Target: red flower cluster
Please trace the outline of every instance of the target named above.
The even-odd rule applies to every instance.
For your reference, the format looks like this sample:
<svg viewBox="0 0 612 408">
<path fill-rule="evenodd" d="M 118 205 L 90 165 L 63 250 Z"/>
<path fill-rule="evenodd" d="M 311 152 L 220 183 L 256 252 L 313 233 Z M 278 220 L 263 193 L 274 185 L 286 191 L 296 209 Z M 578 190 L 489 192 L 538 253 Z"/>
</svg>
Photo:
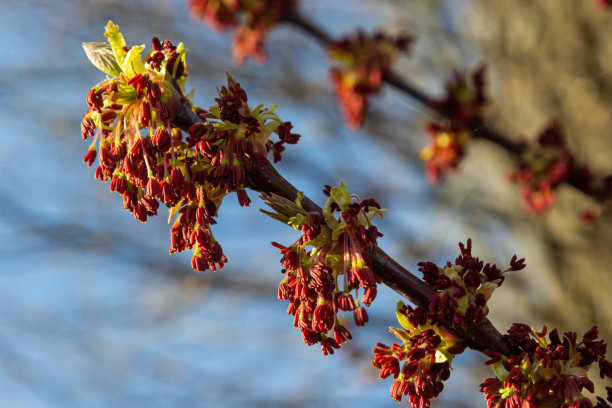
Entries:
<svg viewBox="0 0 612 408">
<path fill-rule="evenodd" d="M 276 196 L 268 197 L 266 201 L 276 212 L 268 214 L 303 231 L 301 237 L 288 247 L 276 243 L 272 244 L 281 250 L 284 278 L 279 286 L 278 299 L 289 301 L 287 313 L 295 317 L 293 325 L 301 330 L 304 342 L 309 345 L 320 343 L 324 355 L 331 354 L 344 342 L 351 339 L 351 334 L 338 318 L 339 310 L 353 313 L 356 326 L 363 326 L 368 320 L 367 312 L 360 304 L 369 306 L 376 296 L 379 280 L 371 269 L 371 262 L 367 252 L 381 234 L 371 222 L 375 215 L 382 215 L 383 211 L 373 199 L 360 201 L 354 196 L 349 196 L 343 183 L 338 187 L 326 186 L 324 191 L 329 197 L 322 214 L 306 212 L 301 206 L 301 195 L 294 203 Z M 360 287 L 364 291 L 360 302 L 357 297 Z M 338 285 L 341 274 L 343 278 L 343 286 Z M 333 330 L 333 337 L 328 333 Z"/>
<path fill-rule="evenodd" d="M 367 99 L 370 94 L 375 94 L 379 92 L 383 78 L 389 71 L 394 60 L 399 52 L 407 52 L 410 45 L 413 41 L 413 37 L 406 35 L 390 36 L 382 32 L 369 36 L 360 30 L 356 35 L 339 41 L 329 48 L 329 55 L 333 65 L 330 76 L 335 88 L 347 126 L 354 130 L 361 126 L 368 103 Z"/>
<path fill-rule="evenodd" d="M 247 173 L 254 167 L 260 167 L 268 163 L 267 156 L 269 150 L 273 150 L 275 162 L 279 161 L 281 152 L 284 151 L 284 143 L 295 144 L 301 135 L 291 133 L 292 126 L 291 122 L 281 122 L 272 110 L 265 109 L 260 105 L 253 110 L 247 104 L 247 94 L 235 80 L 228 73 L 227 78 L 228 86 L 219 89 L 219 98 L 215 98 L 217 105 L 211 108 L 212 116 L 223 122 L 211 124 L 205 123 L 197 123 L 189 128 L 188 147 L 195 149 L 208 172 L 201 177 L 212 187 L 225 192 L 236 192 L 241 206 L 249 206 L 250 200 L 244 188 Z M 278 133 L 280 141 L 273 143 L 269 140 L 270 134 L 264 131 L 264 124 L 271 131 Z M 265 121 L 273 120 L 272 124 Z"/>
<path fill-rule="evenodd" d="M 466 330 L 481 321 L 488 313 L 487 302 L 495 289 L 503 283 L 506 272 L 522 270 L 525 266 L 524 258 L 518 259 L 516 255 L 512 257 L 509 268 L 503 271 L 493 264 L 485 264 L 478 258 L 471 255 L 472 246 L 471 239 L 467 239 L 467 246 L 459 242 L 461 254 L 456 259 L 454 265 L 449 262 L 442 268 L 431 262 L 419 262 L 419 271 L 423 273 L 423 280 L 436 292 L 430 297 L 428 319 L 434 324 L 444 324 L 456 330 L 460 329 Z"/>
<path fill-rule="evenodd" d="M 162 45 L 158 39 L 153 38 L 155 62 L 151 61 L 147 72 L 138 73 L 129 78 L 123 71 L 119 77 L 109 78 L 90 90 L 87 96 L 88 111 L 83 116 L 81 131 L 84 141 L 90 136 L 95 139 L 83 160 L 90 166 L 94 163 L 98 146 L 100 164 L 96 170 L 96 177 L 102 181 L 111 180 L 111 191 L 116 191 L 123 195 L 125 207 L 140 221 L 145 222 L 148 216 L 156 215 L 159 204 L 156 199 L 163 193 L 163 201 L 171 204 L 175 203 L 182 187 L 160 182 L 163 178 L 163 173 L 172 171 L 169 154 L 174 139 L 180 139 L 180 131 L 171 129 L 173 95 L 167 84 L 168 80 L 164 75 L 158 74 L 162 65 L 166 67 L 170 64 L 174 67 L 172 79 L 179 80 L 185 75 L 184 63 L 180 58 L 173 45 L 168 40 Z M 146 130 L 150 137 L 144 137 L 140 130 Z"/>
<path fill-rule="evenodd" d="M 148 216 L 156 215 L 161 202 L 171 209 L 171 214 L 179 214 L 171 229 L 172 241 L 170 253 L 191 249 L 193 253 L 192 266 L 197 271 L 220 268 L 227 260 L 219 244 L 212 235 L 210 228 L 222 196 L 211 196 L 203 184 L 207 172 L 197 166 L 195 154 L 183 140 L 180 130 L 171 127 L 174 82 L 181 80 L 186 76 L 184 60 L 170 41 L 161 42 L 154 37 L 153 50 L 147 60 L 146 70 L 129 78 L 123 73 L 117 78 L 108 79 L 92 89 L 87 98 L 89 109 L 84 116 L 82 127 L 83 137 L 92 136 L 98 126 L 100 166 L 96 169 L 96 177 L 102 181 L 111 180 L 110 189 L 123 195 L 125 208 L 132 212 L 139 221 L 146 222 Z M 95 157 L 95 140 L 84 160 L 91 166 Z"/>
<path fill-rule="evenodd" d="M 265 59 L 265 53 L 263 49 L 263 41 L 268 29 L 283 20 L 286 13 L 295 8 L 296 0 L 264 0 L 260 1 L 242 0 L 188 0 L 188 7 L 195 18 L 206 22 L 216 29 L 234 28 L 234 34 L 233 50 L 235 60 L 241 64 L 246 57 L 252 57 L 261 62 Z"/>
<path fill-rule="evenodd" d="M 425 161 L 428 178 L 432 183 L 439 183 L 443 173 L 456 170 L 463 156 L 467 145 L 471 138 L 471 130 L 478 126 L 486 100 L 484 95 L 485 75 L 485 69 L 483 65 L 470 76 L 455 72 L 453 81 L 446 84 L 446 92 L 445 97 L 436 102 L 437 109 L 445 114 L 445 119 L 439 123 L 427 123 L 425 130 L 429 138 L 429 143 L 420 151 L 420 158 Z"/>
<path fill-rule="evenodd" d="M 442 331 L 429 320 L 425 311 L 421 308 L 414 309 L 399 302 L 397 308 L 397 316 L 404 329 L 390 328 L 391 332 L 403 341 L 402 345 L 395 342 L 389 347 L 381 343 L 377 343 L 377 348 L 373 349 L 375 356 L 372 360 L 372 364 L 381 370 L 379 377 L 383 379 L 391 375 L 395 380 L 390 388 L 391 397 L 397 401 L 401 401 L 402 397 L 408 395 L 412 407 L 429 408 L 431 399 L 437 397 L 444 387 L 443 382 L 449 378 L 452 360 L 454 356 L 464 351 L 465 347 L 446 331 Z"/>
<path fill-rule="evenodd" d="M 94 141 L 83 160 L 91 166 L 99 150 L 99 164 L 95 176 L 102 181 L 111 180 L 110 189 L 123 195 L 125 207 L 140 221 L 146 222 L 148 216 L 156 215 L 161 201 L 170 209 L 170 219 L 177 215 L 171 230 L 171 253 L 193 250 L 192 267 L 198 271 L 221 268 L 227 261 L 220 245 L 213 236 L 211 229 L 223 198 L 230 192 L 236 192 L 241 205 L 248 205 L 250 201 L 244 189 L 246 174 L 251 168 L 267 163 L 266 155 L 271 149 L 277 162 L 286 143 L 296 143 L 300 136 L 290 132 L 292 125 L 288 122 L 282 122 L 271 109 L 264 109 L 261 105 L 252 110 L 247 106 L 247 95 L 236 81 L 228 75 L 228 86 L 219 90 L 218 104 L 210 109 L 211 113 L 196 108 L 201 118 L 211 120 L 192 125 L 185 140 L 179 128 L 172 128 L 173 108 L 183 96 L 182 85 L 186 76 L 183 46 L 174 47 L 170 41 L 160 42 L 157 38 L 153 38 L 153 49 L 144 65 L 140 59 L 140 53 L 145 47 L 127 48 L 117 26 L 109 22 L 106 35 L 111 43 L 110 47 L 97 44 L 89 52 L 94 63 L 106 72 L 117 76 L 105 80 L 90 91 L 87 97 L 89 108 L 81 125 L 83 138 L 93 137 Z M 278 133 L 280 140 L 274 143 L 269 140 L 272 133 Z"/>
<path fill-rule="evenodd" d="M 546 325 L 540 332 L 526 325 L 517 323 L 512 326 L 505 338 L 512 347 L 521 353 L 508 357 L 488 350 L 487 354 L 492 357 L 486 364 L 493 364 L 496 376 L 485 380 L 481 385 L 481 392 L 485 393 L 489 408 L 503 407 L 508 408 L 526 408 L 546 406 L 569 408 L 593 408 L 593 403 L 583 395 L 583 389 L 594 393 L 594 384 L 588 377 L 587 373 L 592 364 L 598 362 L 600 378 L 612 378 L 612 363 L 605 358 L 607 346 L 603 339 L 598 339 L 597 327 L 593 327 L 583 337 L 582 342 L 577 342 L 577 333 L 570 331 L 564 333 L 562 341 L 556 330 L 550 331 L 548 342 L 545 337 L 547 330 Z M 609 407 L 612 402 L 612 387 L 607 387 L 608 394 L 608 403 L 601 398 L 597 398 L 596 408 Z"/>
<path fill-rule="evenodd" d="M 471 254 L 471 240 L 468 238 L 467 245 L 459 244 L 461 253 L 452 265 L 449 261 L 443 269 L 431 262 L 419 262 L 419 269 L 423 274 L 425 283 L 436 291 L 430 298 L 427 309 L 420 307 L 414 309 L 399 302 L 396 313 L 399 321 L 404 329 L 390 329 L 404 344 L 393 343 L 392 348 L 377 342 L 378 348 L 373 349 L 376 355 L 372 361 L 373 365 L 381 370 L 380 379 L 385 378 L 392 374 L 395 380 L 391 388 L 391 395 L 394 400 L 401 400 L 402 396 L 409 395 L 412 407 L 429 407 L 431 399 L 437 396 L 443 389 L 443 382 L 450 376 L 450 366 L 454 356 L 463 352 L 465 348 L 464 343 L 451 334 L 445 326 L 458 331 L 465 331 L 481 321 L 488 313 L 487 303 L 495 288 L 503 284 L 505 272 L 524 269 L 524 259 L 513 257 L 507 270 L 502 271 L 494 265 L 485 264 Z M 401 369 L 399 364 L 405 361 Z"/>
<path fill-rule="evenodd" d="M 598 5 L 604 8 L 612 7 L 612 0 L 597 0 Z"/>
<path fill-rule="evenodd" d="M 591 182 L 592 177 L 587 167 L 577 165 L 568 148 L 559 123 L 554 121 L 539 135 L 536 143 L 529 145 L 525 144 L 524 152 L 517 164 L 517 170 L 510 176 L 511 180 L 520 184 L 523 202 L 525 206 L 536 214 L 541 215 L 554 203 L 556 196 L 555 188 L 570 178 L 579 183 L 588 186 Z"/>
<path fill-rule="evenodd" d="M 427 124 L 425 131 L 429 138 L 429 144 L 424 147 L 420 152 L 419 156 L 425 163 L 427 177 L 431 183 L 437 184 L 441 181 L 441 177 L 443 173 L 451 172 L 456 170 L 464 154 L 465 149 L 472 136 L 468 130 L 456 131 L 447 123 L 442 126 L 431 122 Z"/>
</svg>

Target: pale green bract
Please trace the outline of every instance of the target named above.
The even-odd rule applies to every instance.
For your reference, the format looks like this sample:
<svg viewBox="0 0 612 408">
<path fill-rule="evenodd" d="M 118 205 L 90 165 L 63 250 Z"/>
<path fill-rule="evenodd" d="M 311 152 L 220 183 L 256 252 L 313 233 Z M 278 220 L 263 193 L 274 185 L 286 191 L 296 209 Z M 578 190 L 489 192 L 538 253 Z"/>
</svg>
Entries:
<svg viewBox="0 0 612 408">
<path fill-rule="evenodd" d="M 122 71 L 120 66 L 111 47 L 108 43 L 92 42 L 83 42 L 82 46 L 90 62 L 97 68 L 105 73 L 114 77 L 118 77 Z"/>
</svg>

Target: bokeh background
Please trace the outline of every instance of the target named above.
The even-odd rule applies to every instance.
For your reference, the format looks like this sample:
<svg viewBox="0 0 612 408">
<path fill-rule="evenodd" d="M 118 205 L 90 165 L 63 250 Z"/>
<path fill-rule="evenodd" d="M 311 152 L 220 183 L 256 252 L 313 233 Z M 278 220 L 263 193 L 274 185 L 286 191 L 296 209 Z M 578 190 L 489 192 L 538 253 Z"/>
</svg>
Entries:
<svg viewBox="0 0 612 408">
<path fill-rule="evenodd" d="M 289 148 L 278 170 L 310 197 L 323 203 L 320 186 L 345 181 L 349 189 L 363 197 L 374 197 L 390 211 L 378 227 L 385 235 L 378 244 L 412 272 L 422 259 L 441 263 L 455 258 L 458 242 L 472 237 L 476 254 L 487 261 L 505 265 L 514 253 L 527 258 L 528 268 L 510 276 L 491 302 L 491 320 L 503 331 L 514 321 L 584 331 L 597 323 L 603 336 L 612 341 L 612 223 L 606 217 L 587 227 L 579 222 L 579 211 L 595 207 L 593 202 L 567 187 L 561 188 L 556 206 L 543 218 L 528 214 L 518 203 L 518 189 L 505 181 L 513 165 L 506 153 L 484 142 L 473 143 L 459 172 L 437 187 L 429 186 L 417 157 L 426 140 L 420 129 L 429 116 L 417 103 L 389 88 L 373 102 L 364 129 L 350 133 L 341 122 L 327 74 L 325 53 L 310 39 L 292 27 L 283 25 L 269 34 L 267 64 L 232 65 L 229 33 L 219 34 L 190 19 L 184 0 L 1 0 L 0 7 L 3 59 L 0 81 L 0 402 L 2 408 L 75 407 L 394 407 L 387 394 L 391 380 L 380 381 L 369 362 L 375 341 L 390 343 L 397 295 L 384 287 L 369 311 L 371 323 L 353 331 L 355 339 L 334 356 L 324 358 L 319 349 L 306 347 L 275 293 L 281 277 L 278 252 L 268 242 L 291 243 L 296 232 L 258 213 L 262 201 L 255 200 L 250 208 L 240 208 L 232 197 L 224 202 L 215 232 L 231 262 L 220 272 L 199 274 L 191 270 L 188 254 L 168 256 L 169 229 L 164 215 L 142 225 L 123 209 L 122 201 L 80 161 L 88 146 L 81 140 L 79 128 L 88 89 L 104 78 L 87 60 L 81 48 L 82 41 L 103 41 L 104 26 L 110 18 L 119 25 L 129 44 L 149 44 L 153 35 L 187 44 L 190 77 L 186 87 L 196 89 L 195 103 L 210 106 L 227 69 L 239 79 L 253 103 L 280 104 L 278 113 L 303 135 L 299 145 Z M 558 118 L 566 128 L 572 150 L 601 174 L 612 174 L 612 11 L 604 12 L 593 1 L 523 0 L 470 1 L 302 0 L 302 12 L 338 37 L 360 27 L 369 30 L 382 26 L 391 31 L 407 30 L 419 37 L 411 56 L 401 59 L 396 71 L 436 96 L 454 69 L 468 69 L 484 61 L 489 68 L 490 124 L 514 137 L 533 138 L 551 118 Z M 482 356 L 469 352 L 459 357 L 445 391 L 433 406 L 485 406 L 477 384 L 489 375 Z"/>
</svg>

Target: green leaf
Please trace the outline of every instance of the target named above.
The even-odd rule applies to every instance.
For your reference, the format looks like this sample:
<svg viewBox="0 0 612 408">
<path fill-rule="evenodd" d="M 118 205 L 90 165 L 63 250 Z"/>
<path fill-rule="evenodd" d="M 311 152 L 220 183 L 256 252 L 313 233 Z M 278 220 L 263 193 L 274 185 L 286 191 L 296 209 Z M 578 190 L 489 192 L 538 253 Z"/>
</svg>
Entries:
<svg viewBox="0 0 612 408">
<path fill-rule="evenodd" d="M 340 186 L 332 188 L 330 192 L 331 198 L 337 203 L 341 210 L 345 210 L 351 202 L 351 198 L 343 181 L 341 181 Z"/>
<path fill-rule="evenodd" d="M 403 309 L 404 305 L 403 301 L 398 301 L 396 309 L 396 316 L 398 320 L 398 321 L 403 328 L 410 331 L 417 331 L 415 327 L 409 322 L 407 318 L 401 311 Z"/>
<path fill-rule="evenodd" d="M 214 105 L 209 108 L 209 112 L 215 117 L 220 119 L 220 107 L 219 109 L 218 105 Z"/>
<path fill-rule="evenodd" d="M 492 364 L 492 367 L 495 374 L 498 379 L 503 382 L 505 380 L 509 373 L 505 368 L 501 359 L 495 363 Z"/>
<path fill-rule="evenodd" d="M 130 78 L 137 74 L 146 71 L 141 59 L 141 53 L 146 46 L 143 45 L 131 47 L 125 56 L 122 65 L 122 69 Z"/>
<path fill-rule="evenodd" d="M 108 39 L 111 46 L 116 59 L 121 66 L 126 54 L 125 50 L 126 44 L 122 35 L 119 31 L 119 27 L 110 20 L 107 24 L 105 33 L 104 34 Z"/>
<path fill-rule="evenodd" d="M 295 216 L 290 217 L 287 223 L 287 224 L 291 226 L 295 229 L 297 230 L 301 229 L 302 226 L 308 222 L 306 222 L 306 218 L 304 215 L 300 214 L 296 214 Z"/>
<path fill-rule="evenodd" d="M 121 68 L 113 52 L 112 48 L 109 44 L 97 42 L 83 42 L 82 46 L 90 62 L 97 68 L 105 73 L 114 77 L 118 77 L 121 72 Z"/>
<path fill-rule="evenodd" d="M 449 361 L 449 354 L 447 353 L 445 353 L 439 350 L 436 350 L 435 353 L 435 363 L 441 363 Z"/>
</svg>

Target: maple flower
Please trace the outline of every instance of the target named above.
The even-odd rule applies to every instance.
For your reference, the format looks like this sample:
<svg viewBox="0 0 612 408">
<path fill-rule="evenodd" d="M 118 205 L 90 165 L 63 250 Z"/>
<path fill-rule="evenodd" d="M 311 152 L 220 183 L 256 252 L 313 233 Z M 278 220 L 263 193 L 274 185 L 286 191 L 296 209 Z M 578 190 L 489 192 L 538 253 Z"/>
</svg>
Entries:
<svg viewBox="0 0 612 408">
<path fill-rule="evenodd" d="M 567 408 L 594 407 L 593 403 L 583 394 L 583 390 L 594 393 L 594 384 L 588 377 L 588 370 L 595 362 L 599 367 L 600 378 L 612 378 L 612 364 L 606 358 L 607 346 L 603 339 L 598 339 L 597 327 L 591 328 L 583 337 L 582 341 L 578 342 L 576 333 L 571 331 L 565 332 L 562 340 L 555 329 L 551 331 L 546 339 L 547 329 L 545 325 L 540 332 L 524 324 L 515 323 L 504 337 L 512 347 L 521 353 L 507 357 L 489 350 L 487 354 L 492 358 L 486 363 L 492 365 L 496 376 L 485 380 L 481 385 L 481 390 L 485 395 L 489 408 L 503 407 L 510 408 L 519 407 L 532 408 L 544 406 L 556 406 Z M 601 398 L 597 398 L 597 407 L 611 406 Z M 612 402 L 612 388 L 608 387 L 608 402 Z"/>
<path fill-rule="evenodd" d="M 330 77 L 335 89 L 341 107 L 345 122 L 350 129 L 355 130 L 361 126 L 367 108 L 369 95 L 379 93 L 383 77 L 389 73 L 391 66 L 400 52 L 407 52 L 413 40 L 411 36 L 404 34 L 393 37 L 380 31 L 372 35 L 367 35 L 362 30 L 353 35 L 338 41 L 329 47 L 328 53 L 332 63 Z"/>
<path fill-rule="evenodd" d="M 194 107 L 194 111 L 203 120 L 190 128 L 186 137 L 172 123 L 174 111 L 184 99 L 184 83 L 187 76 L 184 45 L 152 38 L 153 49 L 142 59 L 143 46 L 127 47 L 117 26 L 109 21 L 105 35 L 110 43 L 85 43 L 84 48 L 92 63 L 109 76 L 105 80 L 91 89 L 87 96 L 88 109 L 81 124 L 81 133 L 84 140 L 94 139 L 83 159 L 90 167 L 98 156 L 99 164 L 95 176 L 102 181 L 110 180 L 110 189 L 122 195 L 125 207 L 142 223 L 149 217 L 156 215 L 161 202 L 170 210 L 171 253 L 192 250 L 192 268 L 198 271 L 221 269 L 227 261 L 220 244 L 214 237 L 211 230 L 223 198 L 235 191 L 242 206 L 250 203 L 244 184 L 248 172 L 254 167 L 268 163 L 266 156 L 272 150 L 275 161 L 279 160 L 285 144 L 297 143 L 299 135 L 291 133 L 292 123 L 281 121 L 274 112 L 275 107 L 267 110 L 260 105 L 252 109 L 247 105 L 247 94 L 232 77 L 227 75 L 228 85 L 220 89 L 216 104 L 207 111 Z M 269 138 L 274 134 L 279 135 L 279 141 L 274 142 Z"/>
<path fill-rule="evenodd" d="M 157 190 L 153 187 L 159 183 L 159 171 L 164 169 L 164 161 L 169 145 L 164 152 L 151 143 L 151 136 L 157 132 L 167 132 L 171 130 L 172 108 L 179 100 L 178 89 L 183 90 L 184 81 L 187 75 L 184 56 L 187 50 L 180 44 L 174 47 L 169 40 L 162 45 L 155 37 L 153 56 L 143 63 L 141 56 L 144 46 L 127 47 L 117 26 L 109 22 L 104 33 L 110 43 L 84 43 L 83 47 L 92 63 L 98 68 L 109 75 L 106 79 L 91 89 L 87 96 L 88 109 L 81 124 L 81 133 L 84 140 L 94 139 L 84 160 L 90 167 L 94 162 L 97 150 L 100 164 L 96 171 L 96 177 L 102 180 L 111 179 L 111 189 L 123 195 L 125 207 L 141 221 L 146 221 L 147 216 L 155 215 L 158 205 L 156 199 Z"/>
<path fill-rule="evenodd" d="M 488 314 L 487 302 L 493 294 L 494 290 L 502 284 L 505 279 L 505 274 L 510 271 L 518 271 L 525 267 L 524 259 L 518 259 L 515 254 L 511 260 L 509 268 L 503 271 L 493 264 L 484 264 L 480 259 L 472 255 L 472 242 L 469 238 L 466 245 L 459 243 L 461 253 L 456 259 L 454 263 L 448 262 L 442 268 L 431 262 L 419 262 L 419 271 L 423 273 L 423 279 L 430 287 L 437 291 L 429 298 L 428 313 L 428 319 L 437 324 L 445 324 L 456 330 L 460 329 L 466 330 L 478 323 Z"/>
<path fill-rule="evenodd" d="M 525 147 L 524 152 L 517 163 L 517 169 L 509 178 L 520 185 L 522 200 L 525 207 L 538 215 L 544 214 L 548 208 L 554 204 L 556 197 L 556 188 L 571 177 L 574 181 L 586 187 L 590 185 L 592 177 L 588 168 L 577 164 L 567 146 L 560 124 L 553 120 L 540 134 L 536 142 L 530 144 L 524 143 Z"/>
<path fill-rule="evenodd" d="M 361 200 L 349 194 L 343 182 L 337 187 L 325 186 L 324 193 L 329 197 L 321 214 L 304 211 L 301 202 L 304 194 L 300 193 L 294 202 L 275 195 L 262 197 L 275 212 L 262 211 L 272 217 L 301 231 L 301 237 L 288 247 L 273 242 L 283 256 L 281 260 L 284 277 L 279 286 L 278 299 L 290 301 L 286 312 L 294 317 L 294 326 L 299 328 L 302 333 L 304 342 L 309 345 L 320 343 L 324 355 L 332 354 L 344 342 L 351 339 L 351 334 L 338 317 L 338 311 L 352 312 L 356 325 L 362 326 L 369 320 L 366 310 L 362 305 L 369 306 L 376 296 L 376 287 L 380 281 L 372 271 L 368 252 L 381 234 L 371 222 L 376 215 L 381 217 L 385 211 L 373 199 Z M 364 292 L 359 299 L 360 288 Z"/>
<path fill-rule="evenodd" d="M 454 356 L 461 353 L 465 348 L 459 341 L 446 330 L 442 329 L 429 320 L 423 308 L 414 309 L 399 300 L 396 310 L 396 314 L 402 328 L 389 328 L 403 344 L 394 342 L 391 347 L 381 343 L 377 343 L 377 348 L 373 349 L 375 356 L 372 360 L 373 365 L 381 370 L 379 377 L 383 379 L 393 375 L 394 381 L 390 389 L 391 397 L 397 401 L 401 401 L 403 397 L 408 395 L 410 403 L 414 407 L 429 408 L 431 399 L 438 396 L 444 387 L 443 382 L 450 377 L 451 364 Z"/>
<path fill-rule="evenodd" d="M 495 288 L 503 284 L 505 272 L 524 269 L 524 259 L 513 257 L 507 270 L 503 271 L 491 264 L 484 265 L 478 258 L 472 256 L 471 240 L 468 238 L 467 245 L 459 244 L 461 253 L 452 265 L 449 261 L 443 269 L 431 262 L 419 262 L 419 269 L 423 274 L 425 283 L 436 291 L 430 296 L 427 308 L 419 306 L 415 309 L 400 302 L 397 304 L 396 315 L 403 329 L 389 328 L 404 344 L 393 343 L 391 347 L 378 343 L 372 364 L 381 370 L 379 378 L 383 379 L 393 374 L 395 380 L 391 387 L 391 397 L 399 402 L 407 394 L 413 407 L 429 407 L 431 399 L 439 395 L 443 388 L 443 382 L 450 376 L 451 362 L 455 355 L 462 353 L 465 349 L 465 343 L 450 332 L 447 328 L 452 328 L 457 333 L 465 332 L 483 319 L 488 313 L 487 303 Z"/>
<path fill-rule="evenodd" d="M 207 163 L 206 182 L 219 191 L 236 192 L 241 206 L 247 205 L 251 202 L 245 191 L 246 174 L 254 167 L 261 167 L 268 162 L 267 155 L 269 151 L 273 151 L 274 161 L 279 161 L 285 144 L 296 144 L 301 135 L 291 133 L 292 126 L 291 122 L 282 122 L 274 111 L 278 107 L 264 108 L 262 104 L 252 108 L 247 104 L 248 96 L 236 80 L 227 73 L 227 87 L 221 87 L 218 91 L 217 105 L 210 107 L 207 118 L 216 120 L 208 126 L 204 123 L 195 124 L 189 130 L 188 143 L 194 147 L 197 157 Z M 269 139 L 275 133 L 280 138 L 276 143 Z"/>
<path fill-rule="evenodd" d="M 472 137 L 472 130 L 477 127 L 482 119 L 483 110 L 486 100 L 484 94 L 485 76 L 485 69 L 483 65 L 472 73 L 462 74 L 458 72 L 454 73 L 453 80 L 447 83 L 445 96 L 435 103 L 438 110 L 444 114 L 444 118 L 438 123 L 430 122 L 426 124 L 425 131 L 430 141 L 420 152 L 420 158 L 425 162 L 427 177 L 431 183 L 436 184 L 440 182 L 442 174 L 455 171 L 464 155 L 467 146 Z"/>
<path fill-rule="evenodd" d="M 465 130 L 457 131 L 453 130 L 450 124 L 440 125 L 433 123 L 427 123 L 426 132 L 429 137 L 429 143 L 421 150 L 419 155 L 420 159 L 426 162 L 426 170 L 428 179 L 431 183 L 436 184 L 440 182 L 442 174 L 448 172 L 455 171 L 464 155 L 465 149 L 471 137 L 471 133 Z"/>
<path fill-rule="evenodd" d="M 233 49 L 234 59 L 237 63 L 242 63 L 247 57 L 251 57 L 262 63 L 266 57 L 263 47 L 265 37 L 269 29 L 285 19 L 286 14 L 295 7 L 296 0 L 263 0 L 259 1 L 245 0 L 188 0 L 188 6 L 193 17 L 207 23 L 217 30 L 234 29 Z"/>
</svg>

